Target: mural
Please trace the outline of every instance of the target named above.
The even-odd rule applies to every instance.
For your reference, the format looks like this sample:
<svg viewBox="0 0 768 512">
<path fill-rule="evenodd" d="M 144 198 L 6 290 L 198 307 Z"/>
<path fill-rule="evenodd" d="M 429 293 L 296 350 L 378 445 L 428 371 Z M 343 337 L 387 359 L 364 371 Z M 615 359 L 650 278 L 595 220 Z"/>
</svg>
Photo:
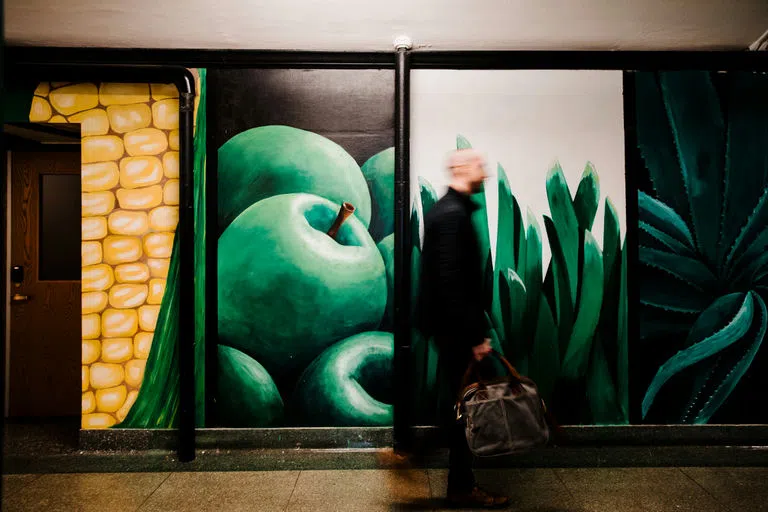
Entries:
<svg viewBox="0 0 768 512">
<path fill-rule="evenodd" d="M 82 429 L 105 428 L 131 422 L 132 411 L 146 394 L 142 391 L 143 383 L 154 380 L 152 365 L 169 325 L 167 313 L 170 294 L 166 292 L 174 262 L 172 255 L 179 203 L 179 167 L 178 92 L 174 86 L 165 84 L 41 83 L 34 92 L 29 117 L 32 122 L 81 123 L 82 144 Z"/>
<path fill-rule="evenodd" d="M 216 412 L 218 425 L 252 427 L 299 425 L 309 426 L 388 425 L 393 421 L 389 391 L 394 347 L 391 326 L 392 261 L 394 190 L 393 109 L 393 77 L 390 71 L 299 70 L 212 71 L 210 88 L 221 94 L 209 109 L 216 112 L 209 139 L 217 150 L 218 225 L 217 298 L 218 326 Z"/>
<path fill-rule="evenodd" d="M 470 142 L 455 131 L 467 129 L 486 144 L 479 148 L 508 161 L 498 164 L 495 181 L 473 199 L 481 206 L 474 218 L 485 263 L 485 299 L 488 333 L 495 348 L 535 381 L 560 422 L 586 424 L 626 424 L 629 420 L 626 269 L 627 253 L 623 238 L 624 170 L 621 72 L 531 72 L 419 71 L 414 73 L 412 180 L 418 187 L 412 213 L 412 233 L 423 233 L 422 218 L 439 197 L 432 183 L 440 183 L 441 195 L 450 180 L 441 164 L 454 142 L 456 148 L 470 148 Z M 451 399 L 443 389 L 439 356 L 433 343 L 413 330 L 413 372 L 420 400 L 414 409 L 418 423 L 435 421 L 435 405 Z M 413 236 L 413 271 L 418 274 L 421 236 Z M 572 179 L 572 188 L 560 162 L 565 162 Z M 500 128 L 500 119 L 511 122 Z M 414 299 L 419 284 L 414 281 Z"/>
<path fill-rule="evenodd" d="M 766 304 L 768 297 L 768 122 L 768 75 L 743 73 L 670 72 L 666 73 L 638 73 L 634 75 L 636 117 L 638 205 L 640 331 L 633 359 L 637 389 L 634 394 L 642 421 L 657 423 L 768 423 L 761 392 L 768 386 L 768 357 L 762 345 L 768 323 Z"/>
</svg>

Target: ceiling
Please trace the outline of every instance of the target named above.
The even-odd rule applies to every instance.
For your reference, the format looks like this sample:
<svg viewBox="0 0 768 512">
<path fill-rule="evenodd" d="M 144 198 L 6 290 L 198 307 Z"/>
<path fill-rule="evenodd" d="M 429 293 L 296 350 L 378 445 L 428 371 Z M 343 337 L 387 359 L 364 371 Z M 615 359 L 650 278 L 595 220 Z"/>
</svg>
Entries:
<svg viewBox="0 0 768 512">
<path fill-rule="evenodd" d="M 5 32 L 8 44 L 107 47 L 379 51 L 391 50 L 393 37 L 402 34 L 410 35 L 416 48 L 438 50 L 463 50 L 570 49 L 577 50 L 744 49 L 768 28 L 768 0 L 390 0 L 383 2 L 362 2 L 358 0 L 170 0 L 71 0 L 53 3 L 48 0 L 5 0 Z"/>
</svg>

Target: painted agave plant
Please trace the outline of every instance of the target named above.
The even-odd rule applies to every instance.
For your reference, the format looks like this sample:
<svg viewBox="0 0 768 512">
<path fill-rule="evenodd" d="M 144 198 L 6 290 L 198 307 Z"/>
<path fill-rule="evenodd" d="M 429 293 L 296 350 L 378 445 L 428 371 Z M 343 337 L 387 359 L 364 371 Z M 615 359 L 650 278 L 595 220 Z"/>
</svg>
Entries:
<svg viewBox="0 0 768 512">
<path fill-rule="evenodd" d="M 598 175 L 592 165 L 588 164 L 573 198 L 559 164 L 552 167 L 545 182 L 552 217 L 543 216 L 547 239 L 543 239 L 539 222 L 531 210 L 523 217 L 518 201 L 512 193 L 504 168 L 498 167 L 499 192 L 498 233 L 494 264 L 491 255 L 484 193 L 478 194 L 473 199 L 482 207 L 475 212 L 473 220 L 485 259 L 485 305 L 489 335 L 495 348 L 505 355 L 523 373 L 535 380 L 546 402 L 564 405 L 552 407 L 563 423 L 621 424 L 628 422 L 628 390 L 626 312 L 626 252 L 622 247 L 618 217 L 609 199 L 605 204 L 605 227 L 602 251 L 590 231 L 598 208 L 600 195 Z M 417 420 L 429 420 L 430 404 L 443 403 L 447 391 L 441 388 L 439 357 L 432 342 L 414 331 L 412 340 L 414 371 L 417 396 L 423 397 L 416 409 Z M 438 200 L 430 184 L 420 179 L 420 201 L 424 213 Z M 414 235 L 413 259 L 414 295 L 418 288 L 420 240 Z M 542 258 L 542 241 L 550 244 L 552 258 L 544 274 Z M 420 217 L 415 205 L 412 214 L 412 233 L 419 233 Z M 464 137 L 457 136 L 457 148 L 472 147 Z"/>
<path fill-rule="evenodd" d="M 711 74 L 704 72 L 635 73 L 637 134 L 638 145 L 653 188 L 639 192 L 639 246 L 640 351 L 659 355 L 642 401 L 642 415 L 646 420 L 700 424 L 709 422 L 748 373 L 763 343 L 768 323 L 766 300 L 768 296 L 768 76 L 749 73 Z"/>
</svg>

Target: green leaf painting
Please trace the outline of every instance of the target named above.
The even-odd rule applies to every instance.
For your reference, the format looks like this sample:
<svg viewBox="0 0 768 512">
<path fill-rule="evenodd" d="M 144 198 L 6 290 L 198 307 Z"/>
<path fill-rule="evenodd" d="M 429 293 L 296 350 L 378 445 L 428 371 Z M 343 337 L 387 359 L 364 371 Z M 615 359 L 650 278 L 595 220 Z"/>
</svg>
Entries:
<svg viewBox="0 0 768 512">
<path fill-rule="evenodd" d="M 768 270 L 768 138 L 768 75 L 748 72 L 719 74 L 687 72 L 635 73 L 637 125 L 637 142 L 652 188 L 638 191 L 639 221 L 639 241 L 640 351 L 654 350 L 659 362 L 656 368 L 648 368 L 641 408 L 642 419 L 656 423 L 706 423 L 714 421 L 747 375 L 759 373 L 753 366 L 766 332 L 766 289 L 760 281 Z"/>
<path fill-rule="evenodd" d="M 523 211 L 502 165 L 498 165 L 498 217 L 495 258 L 491 257 L 484 193 L 473 197 L 480 207 L 473 220 L 484 256 L 487 323 L 491 342 L 523 373 L 534 379 L 547 403 L 578 400 L 577 407 L 557 419 L 564 423 L 625 424 L 629 422 L 626 314 L 626 249 L 623 245 L 618 215 L 609 198 L 605 199 L 605 227 L 602 248 L 591 232 L 601 199 L 598 170 L 588 161 L 577 187 L 571 192 L 560 164 L 554 163 L 543 181 L 551 212 Z M 439 368 L 439 355 L 416 330 L 412 350 L 418 403 L 414 408 L 421 422 L 429 421 L 428 411 L 435 411 L 435 365 Z M 434 204 L 434 191 L 425 179 L 419 177 L 423 212 Z M 579 397 L 567 392 L 574 382 L 588 391 Z M 467 138 L 457 135 L 457 149 L 472 147 Z M 552 256 L 545 268 L 542 245 L 547 243 Z M 413 260 L 418 258 L 420 245 L 413 247 Z M 420 222 L 419 212 L 415 210 L 411 221 Z"/>
</svg>

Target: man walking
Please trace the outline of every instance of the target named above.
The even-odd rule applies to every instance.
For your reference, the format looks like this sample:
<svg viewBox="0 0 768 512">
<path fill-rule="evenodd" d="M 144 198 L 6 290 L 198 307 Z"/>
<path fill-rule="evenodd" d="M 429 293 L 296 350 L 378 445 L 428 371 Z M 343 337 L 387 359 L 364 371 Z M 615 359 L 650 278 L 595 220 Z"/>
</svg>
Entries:
<svg viewBox="0 0 768 512">
<path fill-rule="evenodd" d="M 421 290 L 420 296 L 422 327 L 425 332 L 433 336 L 440 351 L 441 365 L 446 368 L 452 392 L 457 397 L 464 373 L 472 360 L 481 361 L 491 352 L 490 340 L 485 337 L 486 330 L 482 291 L 483 281 L 483 256 L 480 252 L 477 236 L 471 221 L 472 212 L 478 207 L 471 201 L 471 195 L 482 190 L 482 185 L 487 176 L 483 157 L 476 150 L 464 149 L 451 154 L 448 165 L 451 178 L 448 192 L 430 209 L 425 218 L 425 234 L 422 253 Z M 448 499 L 453 505 L 494 508 L 507 506 L 509 498 L 493 496 L 477 487 L 472 469 L 472 456 L 461 424 L 455 421 L 455 411 L 445 411 L 450 431 L 450 446 L 448 488 Z"/>
</svg>

